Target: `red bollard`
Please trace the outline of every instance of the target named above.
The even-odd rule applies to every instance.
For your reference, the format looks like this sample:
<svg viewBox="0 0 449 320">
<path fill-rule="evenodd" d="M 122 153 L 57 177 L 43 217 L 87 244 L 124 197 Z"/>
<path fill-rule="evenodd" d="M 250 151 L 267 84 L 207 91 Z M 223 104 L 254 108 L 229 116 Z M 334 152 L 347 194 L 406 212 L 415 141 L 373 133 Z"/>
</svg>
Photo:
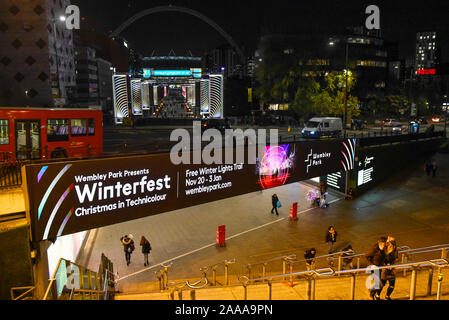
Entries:
<svg viewBox="0 0 449 320">
<path fill-rule="evenodd" d="M 292 220 L 297 221 L 298 219 L 297 215 L 298 213 L 298 203 L 296 202 L 294 203 L 293 203 L 290 209 L 290 220 Z"/>
<path fill-rule="evenodd" d="M 216 238 L 217 246 L 221 247 L 224 246 L 225 246 L 225 225 L 220 225 L 222 226 L 218 226 L 218 228 L 216 232 Z"/>
</svg>

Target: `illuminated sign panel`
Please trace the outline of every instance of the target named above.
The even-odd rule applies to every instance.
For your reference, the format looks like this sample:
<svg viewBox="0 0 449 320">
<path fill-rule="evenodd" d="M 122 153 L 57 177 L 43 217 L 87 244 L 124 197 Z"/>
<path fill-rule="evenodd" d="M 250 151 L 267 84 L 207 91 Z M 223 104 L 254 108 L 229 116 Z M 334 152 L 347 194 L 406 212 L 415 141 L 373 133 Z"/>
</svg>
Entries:
<svg viewBox="0 0 449 320">
<path fill-rule="evenodd" d="M 123 124 L 123 118 L 129 117 L 128 106 L 128 94 L 127 75 L 113 75 L 112 81 L 113 85 L 113 96 L 114 106 L 115 124 Z"/>
<path fill-rule="evenodd" d="M 436 73 L 436 69 L 418 69 L 417 72 L 418 75 L 435 75 Z"/>
<path fill-rule="evenodd" d="M 244 163 L 220 164 L 173 164 L 170 159 L 170 154 L 161 154 L 50 163 L 44 164 L 31 164 L 23 167 L 23 171 L 27 204 L 27 218 L 31 226 L 33 241 L 39 241 L 131 220 L 261 190 L 346 170 L 349 165 L 345 162 L 354 163 L 352 152 L 348 153 L 346 147 L 355 148 L 355 140 L 314 141 L 264 147 L 260 158 L 253 159 L 251 164 L 247 161 L 250 154 L 246 148 Z M 236 149 L 225 149 L 223 155 L 229 151 L 235 155 Z M 310 158 L 310 149 L 313 154 L 327 156 Z"/>
<path fill-rule="evenodd" d="M 132 79 L 131 82 L 131 90 L 132 110 L 132 114 L 135 115 L 142 115 L 142 87 L 141 80 L 139 79 Z"/>
<path fill-rule="evenodd" d="M 373 181 L 374 169 L 374 157 L 365 156 L 365 158 L 360 161 L 359 162 L 359 169 L 357 173 L 357 186 L 360 186 L 368 183 L 372 181 Z"/>
<path fill-rule="evenodd" d="M 193 73 L 189 70 L 153 70 L 152 76 L 166 76 L 170 77 L 177 76 L 191 76 L 192 74 Z"/>
<path fill-rule="evenodd" d="M 152 77 L 151 76 L 151 69 L 143 69 L 143 77 L 148 78 Z"/>
</svg>

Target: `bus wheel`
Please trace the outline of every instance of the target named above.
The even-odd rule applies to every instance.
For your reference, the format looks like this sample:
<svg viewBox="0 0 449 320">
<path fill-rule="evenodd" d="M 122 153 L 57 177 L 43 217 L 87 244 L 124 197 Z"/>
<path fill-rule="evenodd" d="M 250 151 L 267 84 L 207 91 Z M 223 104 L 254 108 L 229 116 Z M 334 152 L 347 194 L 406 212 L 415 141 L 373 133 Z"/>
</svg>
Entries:
<svg viewBox="0 0 449 320">
<path fill-rule="evenodd" d="M 51 154 L 51 158 L 54 159 L 63 158 L 67 158 L 67 153 L 65 149 L 57 148 L 59 149 L 55 149 Z"/>
</svg>

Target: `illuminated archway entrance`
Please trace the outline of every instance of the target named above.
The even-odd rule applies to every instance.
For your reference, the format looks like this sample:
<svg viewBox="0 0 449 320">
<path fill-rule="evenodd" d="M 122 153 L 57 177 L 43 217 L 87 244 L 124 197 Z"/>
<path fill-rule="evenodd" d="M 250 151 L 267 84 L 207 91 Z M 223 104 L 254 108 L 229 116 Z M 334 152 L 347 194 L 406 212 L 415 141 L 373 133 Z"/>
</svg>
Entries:
<svg viewBox="0 0 449 320">
<path fill-rule="evenodd" d="M 200 19 L 208 24 L 221 34 L 236 51 L 240 57 L 242 65 L 245 66 L 246 64 L 246 60 L 245 56 L 240 48 L 237 44 L 228 33 L 224 31 L 221 27 L 212 20 L 206 16 L 199 12 L 188 8 L 169 5 L 171 6 L 160 6 L 144 10 L 130 18 L 119 26 L 116 30 L 112 32 L 111 36 L 114 37 L 118 36 L 125 29 L 133 23 L 138 20 L 151 14 L 162 12 L 180 12 L 188 14 L 196 17 Z"/>
</svg>

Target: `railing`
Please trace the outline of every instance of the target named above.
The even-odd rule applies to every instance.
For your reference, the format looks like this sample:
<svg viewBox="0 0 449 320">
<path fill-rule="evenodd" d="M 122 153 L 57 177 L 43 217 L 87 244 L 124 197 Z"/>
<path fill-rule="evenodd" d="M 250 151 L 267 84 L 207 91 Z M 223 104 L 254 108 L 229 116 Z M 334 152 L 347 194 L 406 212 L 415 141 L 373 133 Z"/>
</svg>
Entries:
<svg viewBox="0 0 449 320">
<path fill-rule="evenodd" d="M 391 130 L 385 130 L 383 131 L 372 131 L 357 133 L 347 133 L 345 137 L 341 136 L 340 138 L 352 138 L 359 139 L 359 146 L 362 147 L 374 145 L 390 144 L 394 143 L 412 141 L 446 136 L 445 131 L 426 132 L 420 133 L 409 133 L 405 134 L 392 132 Z M 303 140 L 302 134 L 292 134 L 294 135 L 279 136 L 279 143 L 298 142 Z"/>
<path fill-rule="evenodd" d="M 272 258 L 261 262 L 250 264 L 246 264 L 245 267 L 248 277 L 250 277 L 253 268 L 257 266 L 262 266 L 262 272 L 263 276 L 266 276 L 267 268 L 268 263 L 275 262 L 282 262 L 282 267 L 283 273 L 286 273 L 288 260 L 289 261 L 293 261 L 291 260 L 296 259 L 296 255 L 294 254 L 290 254 L 292 255 L 286 255 L 279 257 Z"/>
<path fill-rule="evenodd" d="M 56 269 L 44 295 L 43 300 L 71 300 L 75 298 L 82 300 L 106 300 L 110 299 L 115 285 L 114 276 L 112 269 L 112 263 L 102 254 L 99 272 L 95 272 L 62 258 L 59 261 Z"/>
<path fill-rule="evenodd" d="M 260 282 L 267 282 L 268 288 L 268 299 L 272 300 L 272 284 L 275 279 L 282 279 L 289 277 L 291 282 L 291 286 L 293 286 L 293 278 L 295 277 L 299 278 L 304 277 L 307 281 L 307 287 L 306 291 L 308 300 L 315 300 L 315 282 L 317 277 L 331 277 L 343 275 L 351 275 L 350 296 L 353 301 L 355 298 L 355 290 L 356 276 L 360 273 L 372 273 L 373 271 L 385 269 L 399 269 L 412 270 L 410 289 L 410 300 L 415 300 L 416 296 L 416 284 L 418 268 L 425 268 L 429 270 L 429 279 L 431 280 L 433 276 L 433 269 L 438 268 L 439 275 L 438 280 L 438 285 L 436 299 L 440 300 L 442 292 L 442 281 L 441 268 L 449 268 L 449 262 L 445 259 L 433 259 L 435 260 L 430 260 L 411 263 L 404 263 L 392 265 L 376 267 L 370 266 L 366 268 L 353 269 L 337 271 L 331 268 L 325 268 L 307 271 L 288 273 L 250 279 L 246 276 L 241 276 L 238 279 L 244 288 L 244 300 L 248 300 L 248 287 L 251 283 Z M 432 281 L 428 281 L 427 295 L 431 295 Z"/>
<path fill-rule="evenodd" d="M 365 258 L 365 253 L 356 253 L 349 255 L 344 255 L 351 251 L 340 251 L 334 253 L 318 256 L 313 259 L 312 270 L 318 265 L 318 268 L 328 266 L 339 271 L 344 269 L 348 264 L 352 269 L 355 265 L 358 270 L 363 263 L 362 258 Z M 247 277 L 250 277 L 256 267 L 262 266 L 262 277 L 267 276 L 267 272 L 270 265 L 268 264 L 275 262 L 282 262 L 282 273 L 286 274 L 288 269 L 291 274 L 297 266 L 306 266 L 306 259 L 300 259 L 296 260 L 296 255 L 294 254 L 268 259 L 264 261 L 245 265 L 246 272 L 245 273 Z M 443 244 L 413 249 L 406 245 L 398 247 L 398 253 L 401 259 L 401 263 L 411 262 L 411 255 L 425 254 L 437 252 L 440 252 L 439 257 L 445 259 L 449 250 L 449 244 Z M 346 263 L 347 259 L 352 261 L 350 263 Z M 404 270 L 404 276 L 405 274 L 407 270 Z"/>
<path fill-rule="evenodd" d="M 224 285 L 228 285 L 229 285 L 229 265 L 234 264 L 236 261 L 235 257 L 234 259 L 230 260 L 225 260 L 222 262 L 213 265 L 207 266 L 200 268 L 200 270 L 203 274 L 204 278 L 208 280 L 207 275 L 207 273 L 211 268 L 212 272 L 212 280 L 211 285 L 216 286 L 218 282 L 218 284 L 223 285 L 219 282 L 217 280 L 217 268 L 222 265 L 224 266 Z"/>
<path fill-rule="evenodd" d="M 10 187 L 21 186 L 22 182 L 21 168 L 24 162 L 20 161 L 10 161 L 8 156 L 4 156 L 9 153 L 3 153 L 0 158 L 4 160 L 0 160 L 0 189 L 2 189 Z"/>
<path fill-rule="evenodd" d="M 33 286 L 29 286 L 25 287 L 17 287 L 11 288 L 10 293 L 11 291 L 11 300 L 27 300 L 29 299 L 34 300 L 35 298 L 35 287 Z"/>
<path fill-rule="evenodd" d="M 188 280 L 179 282 L 171 282 L 167 285 L 174 288 L 171 290 L 169 295 L 171 300 L 175 300 L 175 292 L 179 293 L 178 294 L 178 300 L 183 300 L 183 288 L 187 286 L 187 287 L 191 289 L 190 292 L 190 299 L 195 301 L 196 297 L 196 291 L 194 290 L 205 288 L 209 283 L 207 278 L 203 278 L 196 281 L 194 283 L 190 283 Z M 200 283 L 205 282 L 202 284 Z"/>
</svg>

